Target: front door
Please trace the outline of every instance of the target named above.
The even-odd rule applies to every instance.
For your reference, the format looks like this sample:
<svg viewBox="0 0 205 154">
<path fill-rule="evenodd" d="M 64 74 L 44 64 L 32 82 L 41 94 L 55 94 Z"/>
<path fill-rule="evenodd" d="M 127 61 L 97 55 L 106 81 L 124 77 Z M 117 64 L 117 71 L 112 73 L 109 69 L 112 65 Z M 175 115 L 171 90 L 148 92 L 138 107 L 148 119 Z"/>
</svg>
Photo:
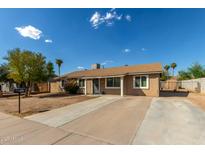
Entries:
<svg viewBox="0 0 205 154">
<path fill-rule="evenodd" d="M 93 79 L 93 94 L 100 94 L 100 90 L 99 79 Z"/>
</svg>

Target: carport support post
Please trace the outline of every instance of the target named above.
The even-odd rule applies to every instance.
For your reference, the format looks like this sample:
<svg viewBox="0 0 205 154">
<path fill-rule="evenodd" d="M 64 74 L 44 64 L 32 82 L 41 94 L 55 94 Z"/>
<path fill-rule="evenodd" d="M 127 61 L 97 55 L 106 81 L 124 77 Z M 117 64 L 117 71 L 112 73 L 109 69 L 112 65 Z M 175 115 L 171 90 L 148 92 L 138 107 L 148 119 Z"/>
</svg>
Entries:
<svg viewBox="0 0 205 154">
<path fill-rule="evenodd" d="M 121 87 L 120 85 L 121 89 L 121 96 L 124 96 L 124 90 L 123 92 L 124 88 L 124 77 L 121 77 L 120 79 L 120 83 Z"/>
<path fill-rule="evenodd" d="M 86 82 L 87 80 L 85 78 L 85 83 L 83 84 L 85 84 L 84 88 L 85 86 L 84 93 L 86 96 L 87 94 L 87 86 Z"/>
</svg>

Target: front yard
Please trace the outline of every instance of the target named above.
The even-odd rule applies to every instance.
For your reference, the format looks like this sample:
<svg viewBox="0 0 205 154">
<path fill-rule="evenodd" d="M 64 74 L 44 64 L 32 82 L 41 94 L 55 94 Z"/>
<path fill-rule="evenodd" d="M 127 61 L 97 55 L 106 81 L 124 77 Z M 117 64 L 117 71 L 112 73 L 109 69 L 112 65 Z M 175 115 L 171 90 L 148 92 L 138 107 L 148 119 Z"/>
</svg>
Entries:
<svg viewBox="0 0 205 154">
<path fill-rule="evenodd" d="M 198 106 L 205 111 L 205 94 L 191 93 L 190 93 L 188 97 L 189 100 L 194 104 Z"/>
<path fill-rule="evenodd" d="M 21 114 L 18 114 L 18 98 L 17 96 L 2 98 L 0 98 L 0 112 L 3 112 L 8 113 L 22 117 L 38 113 L 43 112 L 45 112 L 54 109 L 69 105 L 76 103 L 77 103 L 90 99 L 95 98 L 97 97 L 92 96 L 88 96 L 78 95 L 74 96 L 64 95 L 56 95 L 44 94 L 42 95 L 35 95 L 31 97 L 25 98 L 21 97 Z"/>
</svg>

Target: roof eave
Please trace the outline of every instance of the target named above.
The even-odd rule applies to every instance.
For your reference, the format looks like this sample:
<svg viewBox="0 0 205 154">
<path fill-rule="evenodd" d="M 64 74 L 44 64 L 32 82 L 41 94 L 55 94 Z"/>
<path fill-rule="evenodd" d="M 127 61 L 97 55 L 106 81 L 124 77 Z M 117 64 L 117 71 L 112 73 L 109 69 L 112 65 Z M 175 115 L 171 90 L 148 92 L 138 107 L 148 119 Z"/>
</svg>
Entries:
<svg viewBox="0 0 205 154">
<path fill-rule="evenodd" d="M 113 75 L 99 76 L 78 76 L 64 77 L 65 78 L 69 79 L 76 78 L 87 79 L 98 78 L 102 78 L 117 77 L 122 77 L 126 75 L 133 75 L 148 74 L 160 74 L 163 72 L 161 71 L 155 71 L 151 72 L 135 72 L 129 73 L 119 74 Z"/>
</svg>

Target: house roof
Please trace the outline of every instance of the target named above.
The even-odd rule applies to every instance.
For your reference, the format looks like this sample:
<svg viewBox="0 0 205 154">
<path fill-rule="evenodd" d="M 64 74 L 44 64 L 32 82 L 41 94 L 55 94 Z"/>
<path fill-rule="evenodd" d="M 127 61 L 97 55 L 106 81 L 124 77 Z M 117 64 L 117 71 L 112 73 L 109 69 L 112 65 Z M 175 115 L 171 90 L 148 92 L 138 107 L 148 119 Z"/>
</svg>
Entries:
<svg viewBox="0 0 205 154">
<path fill-rule="evenodd" d="M 116 76 L 124 75 L 135 74 L 145 74 L 158 73 L 162 73 L 162 65 L 159 63 L 153 63 L 151 64 L 143 64 L 139 65 L 125 66 L 118 67 L 106 68 L 97 69 L 87 70 L 77 71 L 66 74 L 60 77 L 61 79 L 64 78 L 88 78 L 99 77 Z M 60 78 L 56 78 L 53 80 L 57 80 Z"/>
</svg>

